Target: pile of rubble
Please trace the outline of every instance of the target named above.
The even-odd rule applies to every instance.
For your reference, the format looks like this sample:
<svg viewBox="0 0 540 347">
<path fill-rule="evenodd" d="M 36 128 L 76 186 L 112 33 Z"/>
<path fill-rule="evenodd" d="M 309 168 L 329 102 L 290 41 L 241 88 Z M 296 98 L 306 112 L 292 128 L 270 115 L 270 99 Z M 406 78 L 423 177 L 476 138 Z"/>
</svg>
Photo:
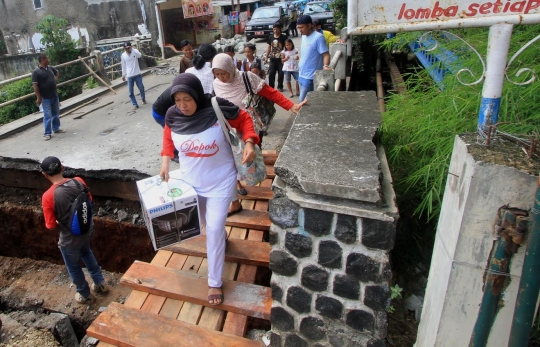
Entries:
<svg viewBox="0 0 540 347">
<path fill-rule="evenodd" d="M 247 43 L 242 35 L 237 34 L 233 38 L 229 39 L 226 39 L 222 38 L 215 41 L 212 45 L 217 49 L 218 53 L 222 53 L 225 47 L 228 46 L 233 46 L 236 53 L 243 53 L 244 51 L 244 47 Z"/>
<path fill-rule="evenodd" d="M 154 67 L 151 69 L 150 73 L 156 75 L 178 75 L 179 71 L 179 65 L 175 67 L 168 63 L 164 63 Z"/>
</svg>

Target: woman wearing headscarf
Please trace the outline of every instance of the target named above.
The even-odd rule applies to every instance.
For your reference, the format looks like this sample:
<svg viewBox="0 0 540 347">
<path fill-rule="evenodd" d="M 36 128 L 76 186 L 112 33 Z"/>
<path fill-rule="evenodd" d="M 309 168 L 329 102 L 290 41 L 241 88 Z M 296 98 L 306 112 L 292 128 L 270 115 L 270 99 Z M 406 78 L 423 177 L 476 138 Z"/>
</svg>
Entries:
<svg viewBox="0 0 540 347">
<path fill-rule="evenodd" d="M 214 77 L 211 66 L 212 60 L 216 56 L 217 52 L 216 48 L 210 44 L 204 44 L 199 47 L 196 55 L 193 59 L 193 67 L 187 69 L 186 72 L 195 75 L 201 82 L 205 93 L 209 94 L 213 94 L 213 83 Z"/>
<path fill-rule="evenodd" d="M 225 99 L 244 110 L 247 107 L 242 102 L 248 94 L 242 75 L 244 73 L 237 70 L 231 57 L 222 53 L 216 55 L 212 62 L 212 70 L 216 78 L 214 79 L 213 86 L 215 95 Z M 248 71 L 246 73 L 252 88 L 253 92 L 270 100 L 284 109 L 289 110 L 296 114 L 307 101 L 307 99 L 301 103 L 295 104 L 277 90 L 267 85 L 265 81 L 253 73 Z M 234 200 L 228 212 L 231 214 L 242 210 L 242 207 L 238 200 Z M 238 180 L 237 182 L 237 190 L 239 195 L 245 195 L 248 193 Z M 262 141 L 262 131 L 258 133 Z"/>
<path fill-rule="evenodd" d="M 236 188 L 235 183 L 237 174 L 230 144 L 224 135 L 211 102 L 211 96 L 205 93 L 201 83 L 197 77 L 191 74 L 179 74 L 172 82 L 171 97 L 175 105 L 169 108 L 166 114 L 163 136 L 162 163 L 160 176 L 166 183 L 169 178 L 169 166 L 175 147 L 179 152 L 179 160 L 182 179 L 192 186 L 198 194 L 201 222 L 205 225 L 207 245 L 209 299 L 209 304 L 218 305 L 223 302 L 222 281 L 221 279 L 224 265 L 226 236 L 225 223 L 231 199 Z M 221 110 L 231 126 L 241 132 L 246 143 L 243 155 L 243 163 L 253 161 L 255 157 L 254 147 L 260 140 L 253 127 L 253 122 L 249 114 L 224 99 L 217 98 Z"/>
</svg>

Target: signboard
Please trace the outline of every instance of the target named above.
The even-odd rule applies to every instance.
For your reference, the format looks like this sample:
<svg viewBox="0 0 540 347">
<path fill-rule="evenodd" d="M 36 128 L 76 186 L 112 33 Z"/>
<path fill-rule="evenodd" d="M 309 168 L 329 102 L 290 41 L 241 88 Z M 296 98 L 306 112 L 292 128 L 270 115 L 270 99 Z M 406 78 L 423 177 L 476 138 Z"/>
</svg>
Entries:
<svg viewBox="0 0 540 347">
<path fill-rule="evenodd" d="M 393 32 L 465 27 L 475 27 L 488 26 L 502 22 L 510 24 L 523 24 L 538 23 L 540 19 L 540 0 L 442 0 L 438 1 L 424 0 L 407 1 L 403 0 L 387 0 L 383 2 L 379 0 L 354 0 L 348 2 L 348 34 L 369 34 Z"/>
<path fill-rule="evenodd" d="M 182 0 L 182 6 L 184 18 L 191 18 L 210 15 L 214 13 L 212 5 L 211 0 Z"/>
<path fill-rule="evenodd" d="M 238 11 L 231 11 L 230 13 L 229 20 L 229 24 L 232 25 L 237 25 L 239 22 L 239 15 Z"/>
</svg>

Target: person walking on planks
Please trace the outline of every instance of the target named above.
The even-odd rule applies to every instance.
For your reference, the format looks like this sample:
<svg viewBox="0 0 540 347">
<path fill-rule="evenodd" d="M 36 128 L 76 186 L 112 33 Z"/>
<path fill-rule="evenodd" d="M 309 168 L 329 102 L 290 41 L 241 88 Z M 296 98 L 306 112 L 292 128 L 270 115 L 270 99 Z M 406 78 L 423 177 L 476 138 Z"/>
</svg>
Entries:
<svg viewBox="0 0 540 347">
<path fill-rule="evenodd" d="M 140 95 L 142 100 L 142 104 L 146 104 L 145 93 L 143 82 L 138 60 L 142 55 L 138 50 L 132 47 L 130 42 L 126 42 L 124 45 L 125 52 L 122 53 L 121 58 L 122 76 L 122 80 L 125 81 L 127 75 L 128 88 L 129 96 L 131 100 L 133 106 L 133 110 L 137 110 L 139 107 L 133 91 L 135 83 L 140 92 Z"/>
<path fill-rule="evenodd" d="M 94 229 L 93 221 L 90 221 L 89 231 L 85 234 L 75 235 L 69 225 L 69 221 L 72 214 L 72 203 L 81 191 L 81 187 L 86 187 L 86 183 L 78 176 L 73 179 L 63 178 L 64 167 L 57 157 L 49 156 L 43 160 L 40 166 L 43 176 L 53 184 L 42 196 L 42 206 L 47 229 L 58 229 L 60 234 L 58 244 L 67 269 L 72 281 L 76 287 L 75 302 L 82 304 L 90 304 L 95 300 L 89 291 L 91 290 L 95 293 L 105 293 L 109 291 L 109 287 L 105 283 L 101 268 L 98 264 L 90 247 L 90 242 Z M 84 262 L 93 281 L 90 288 L 82 269 L 81 260 Z M 92 199 L 89 191 L 87 196 Z"/>
<path fill-rule="evenodd" d="M 171 97 L 175 105 L 167 110 L 165 121 L 165 126 L 163 134 L 162 165 L 159 175 L 165 183 L 169 181 L 169 166 L 175 147 L 179 152 L 180 168 L 183 180 L 192 186 L 198 195 L 200 209 L 201 225 L 205 225 L 206 235 L 208 267 L 208 301 L 210 305 L 218 305 L 223 302 L 222 277 L 224 267 L 226 235 L 225 224 L 229 205 L 236 188 L 235 184 L 237 173 L 230 145 L 224 135 L 211 102 L 212 96 L 205 93 L 200 80 L 193 74 L 185 73 L 176 76 L 172 84 Z M 254 146 L 260 141 L 254 130 L 251 115 L 224 99 L 217 98 L 218 104 L 228 122 L 241 133 L 246 144 L 243 154 L 243 163 L 255 160 Z M 224 54 L 230 61 L 233 66 L 232 58 Z"/>
<path fill-rule="evenodd" d="M 37 98 L 36 103 L 38 107 L 42 104 L 43 110 L 43 121 L 45 130 L 44 135 L 44 140 L 50 140 L 53 132 L 56 133 L 65 133 L 65 130 L 60 128 L 59 107 L 59 100 L 56 83 L 59 76 L 59 71 L 49 65 L 50 63 L 48 56 L 45 54 L 39 54 L 38 59 L 39 66 L 32 72 L 32 85 Z"/>
</svg>

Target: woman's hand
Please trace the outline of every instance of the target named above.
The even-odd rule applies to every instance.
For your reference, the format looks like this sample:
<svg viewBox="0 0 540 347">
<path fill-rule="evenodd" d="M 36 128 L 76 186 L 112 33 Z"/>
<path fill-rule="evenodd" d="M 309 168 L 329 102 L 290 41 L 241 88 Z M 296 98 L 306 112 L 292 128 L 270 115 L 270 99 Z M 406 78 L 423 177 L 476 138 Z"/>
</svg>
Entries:
<svg viewBox="0 0 540 347">
<path fill-rule="evenodd" d="M 248 163 L 253 161 L 255 159 L 256 155 L 254 147 L 255 146 L 253 142 L 252 143 L 253 140 L 249 141 L 246 141 L 245 146 L 243 153 L 242 164 Z"/>
<path fill-rule="evenodd" d="M 306 98 L 303 102 L 296 104 L 294 104 L 290 110 L 295 114 L 297 114 L 300 110 L 304 104 L 306 104 L 308 100 Z"/>
<path fill-rule="evenodd" d="M 162 164 L 160 172 L 160 177 L 164 182 L 168 182 L 169 178 L 169 166 L 171 158 L 172 157 L 167 156 L 163 156 L 162 159 Z"/>
</svg>

